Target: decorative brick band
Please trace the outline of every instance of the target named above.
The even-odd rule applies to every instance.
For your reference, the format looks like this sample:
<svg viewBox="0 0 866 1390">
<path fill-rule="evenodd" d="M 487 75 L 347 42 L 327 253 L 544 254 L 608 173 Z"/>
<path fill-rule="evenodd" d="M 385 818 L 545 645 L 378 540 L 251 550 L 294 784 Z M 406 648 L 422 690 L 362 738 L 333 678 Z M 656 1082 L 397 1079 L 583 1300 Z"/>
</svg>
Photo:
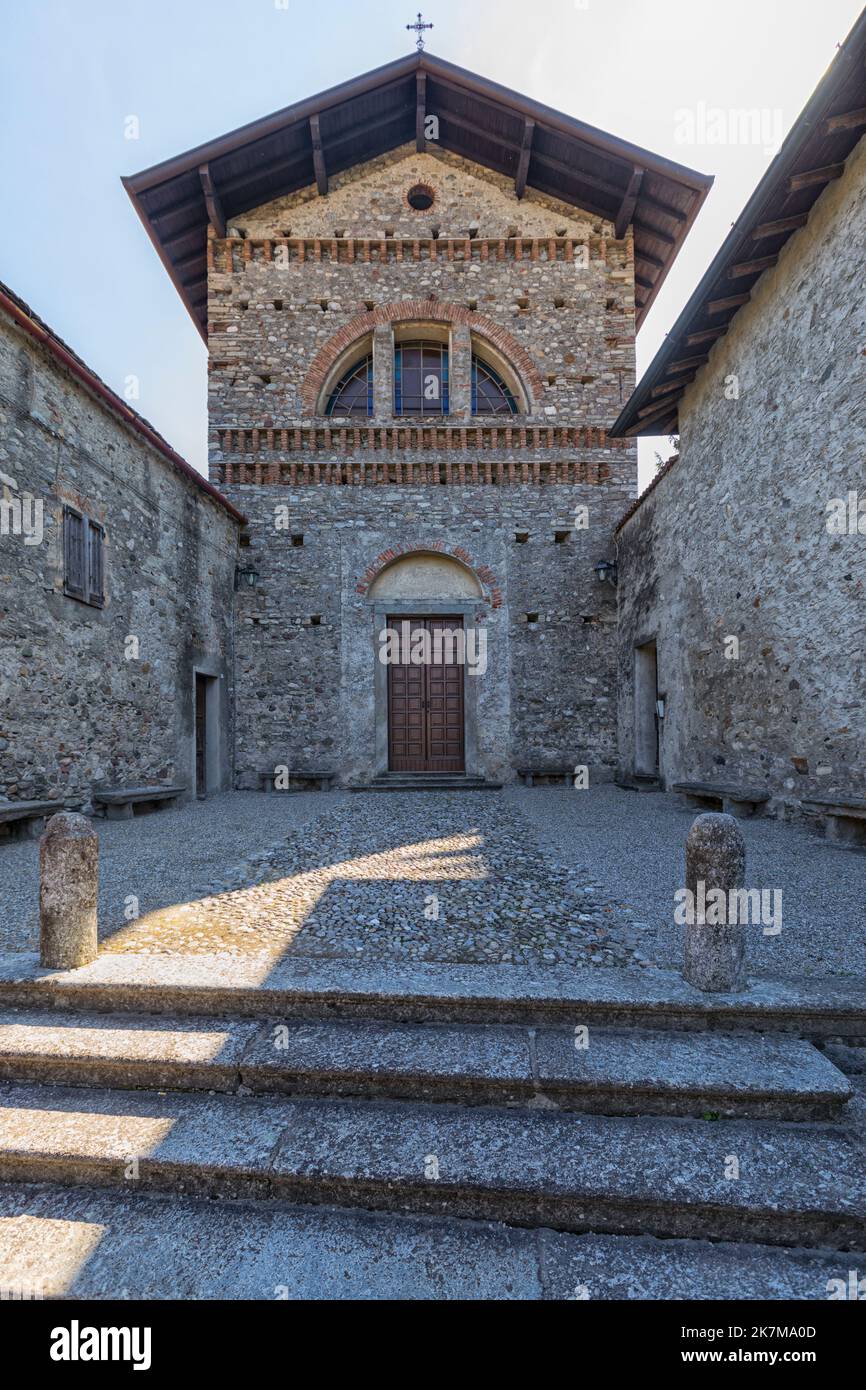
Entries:
<svg viewBox="0 0 866 1390">
<path fill-rule="evenodd" d="M 364 459 L 309 461 L 215 461 L 210 466 L 210 482 L 225 486 L 302 485 L 364 486 L 377 485 L 476 485 L 509 486 L 524 484 L 537 485 L 600 485 L 608 480 L 611 472 L 609 464 L 603 462 L 497 459 L 474 457 L 467 461 L 435 458 L 431 455 L 421 459 Z"/>
<path fill-rule="evenodd" d="M 445 452 L 476 450 L 484 451 L 602 449 L 606 451 L 634 448 L 634 440 L 608 438 L 605 429 L 590 427 L 540 426 L 461 426 L 417 425 L 413 426 L 298 426 L 278 427 L 264 426 L 216 427 L 215 432 L 220 450 L 226 455 L 254 456 L 263 453 L 299 454 L 306 453 L 354 454 L 360 452 L 430 451 Z"/>
<path fill-rule="evenodd" d="M 576 259 L 606 260 L 606 238 L 592 236 L 585 240 L 561 237 L 543 238 L 524 237 L 495 239 L 479 238 L 394 238 L 372 239 L 350 238 L 241 238 L 209 239 L 207 246 L 208 271 L 232 274 L 242 272 L 249 264 L 273 264 L 281 268 L 289 264 L 317 263 L 348 264 L 374 264 L 410 261 L 483 262 L 512 260 L 572 262 Z"/>
<path fill-rule="evenodd" d="M 485 564 L 478 565 L 469 552 L 460 546 L 448 547 L 440 538 L 428 543 L 418 542 L 394 546 L 383 552 L 369 565 L 356 584 L 356 593 L 365 597 L 372 584 L 379 575 L 394 562 L 407 556 L 435 553 L 456 559 L 476 577 L 492 609 L 499 609 L 502 604 L 502 588 L 494 572 Z"/>
<path fill-rule="evenodd" d="M 328 376 L 339 357 L 355 342 L 369 334 L 378 326 L 396 322 L 421 320 L 430 322 L 466 325 L 497 348 L 516 370 L 535 401 L 540 400 L 544 392 L 542 379 L 529 354 L 509 332 L 490 318 L 462 306 L 427 299 L 404 301 L 382 305 L 351 320 L 320 349 L 313 361 L 302 386 L 301 397 L 304 414 L 316 414 L 319 396 Z"/>
</svg>

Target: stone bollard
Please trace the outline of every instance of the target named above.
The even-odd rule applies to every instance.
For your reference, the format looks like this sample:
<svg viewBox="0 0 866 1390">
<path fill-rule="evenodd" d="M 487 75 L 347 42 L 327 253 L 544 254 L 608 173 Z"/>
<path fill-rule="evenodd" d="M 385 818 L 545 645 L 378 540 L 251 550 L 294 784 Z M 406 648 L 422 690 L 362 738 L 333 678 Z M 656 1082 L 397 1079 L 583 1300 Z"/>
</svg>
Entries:
<svg viewBox="0 0 866 1390">
<path fill-rule="evenodd" d="M 686 887 L 690 894 L 692 921 L 686 921 L 683 978 L 698 989 L 708 992 L 733 992 L 745 989 L 747 984 L 745 970 L 745 927 L 741 923 L 728 923 L 729 896 L 720 910 L 707 900 L 713 889 L 722 889 L 726 895 L 744 885 L 746 857 L 745 842 L 735 819 L 727 814 L 707 813 L 695 818 L 686 842 Z"/>
<path fill-rule="evenodd" d="M 97 955 L 98 837 L 85 816 L 62 811 L 50 819 L 40 842 L 40 937 L 42 966 L 51 969 L 71 969 L 91 963 Z"/>
</svg>

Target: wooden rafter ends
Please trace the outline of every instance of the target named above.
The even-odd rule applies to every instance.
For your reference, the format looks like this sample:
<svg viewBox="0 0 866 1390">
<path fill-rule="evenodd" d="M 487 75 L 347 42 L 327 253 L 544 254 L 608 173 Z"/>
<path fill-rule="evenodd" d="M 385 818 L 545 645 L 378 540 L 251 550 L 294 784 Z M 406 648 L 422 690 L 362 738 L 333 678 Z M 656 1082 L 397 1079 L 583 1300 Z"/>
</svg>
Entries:
<svg viewBox="0 0 866 1390">
<path fill-rule="evenodd" d="M 671 363 L 667 366 L 666 375 L 676 374 L 688 371 L 696 370 L 707 363 L 708 359 L 707 355 L 698 355 L 700 356 L 679 360 Z"/>
<path fill-rule="evenodd" d="M 733 264 L 728 271 L 728 279 L 734 279 L 760 273 L 776 265 L 779 256 L 775 254 L 764 257 Z"/>
<path fill-rule="evenodd" d="M 805 212 L 759 224 L 751 234 L 751 240 L 756 241 L 769 238 L 801 228 L 807 223 L 809 214 Z"/>
<path fill-rule="evenodd" d="M 738 308 L 749 301 L 751 297 L 751 293 L 747 292 L 713 300 L 708 302 L 706 309 L 709 314 L 712 314 Z"/>
<path fill-rule="evenodd" d="M 323 150 L 320 128 L 319 114 L 313 114 L 310 118 L 310 129 L 312 141 L 314 171 L 319 195 L 326 196 L 329 190 L 328 179 Z"/>
<path fill-rule="evenodd" d="M 638 410 L 638 417 L 646 422 L 646 418 L 667 411 L 671 411 L 677 404 L 685 390 L 685 385 L 678 387 L 675 392 L 671 392 L 662 400 L 658 400 Z"/>
<path fill-rule="evenodd" d="M 518 199 L 522 199 L 525 194 L 535 128 L 535 122 L 527 118 L 524 123 L 524 130 L 515 179 L 515 191 Z"/>
<path fill-rule="evenodd" d="M 426 136 L 425 132 L 426 118 L 426 88 L 427 78 L 426 73 L 419 69 L 416 75 L 416 152 L 423 153 L 426 149 Z"/>
<path fill-rule="evenodd" d="M 652 237 L 667 245 L 674 246 L 676 243 L 676 238 L 665 232 L 651 226 L 641 221 L 635 220 L 633 224 L 635 232 Z"/>
<path fill-rule="evenodd" d="M 841 176 L 844 169 L 844 164 L 838 163 L 794 174 L 789 178 L 787 186 L 789 194 L 811 186 L 828 183 Z"/>
<path fill-rule="evenodd" d="M 712 342 L 725 335 L 728 330 L 728 325 L 722 325 L 718 327 L 696 332 L 688 335 L 685 340 L 687 346 L 697 346 L 704 343 Z"/>
<path fill-rule="evenodd" d="M 226 221 L 221 202 L 214 185 L 208 164 L 204 163 L 199 168 L 199 176 L 206 204 L 209 222 L 218 237 L 222 239 L 226 237 Z"/>
<path fill-rule="evenodd" d="M 650 393 L 651 398 L 665 396 L 676 392 L 695 379 L 695 373 L 693 372 L 682 376 L 675 380 L 655 387 Z"/>
<path fill-rule="evenodd" d="M 831 117 L 825 122 L 824 132 L 827 136 L 859 128 L 866 127 L 866 108 L 862 108 Z"/>
<path fill-rule="evenodd" d="M 651 290 L 655 288 L 654 282 L 645 277 L 635 273 L 635 284 L 646 289 Z"/>
<path fill-rule="evenodd" d="M 642 168 L 635 166 L 615 220 L 615 236 L 619 241 L 624 237 L 631 222 L 640 193 L 644 172 Z M 662 262 L 657 260 L 656 265 L 662 266 Z"/>
</svg>

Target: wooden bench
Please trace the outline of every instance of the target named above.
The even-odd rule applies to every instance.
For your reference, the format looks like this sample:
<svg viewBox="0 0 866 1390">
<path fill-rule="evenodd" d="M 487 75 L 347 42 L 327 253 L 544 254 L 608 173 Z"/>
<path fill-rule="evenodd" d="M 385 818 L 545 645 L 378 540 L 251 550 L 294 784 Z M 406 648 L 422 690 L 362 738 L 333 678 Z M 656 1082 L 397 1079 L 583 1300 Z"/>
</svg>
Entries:
<svg viewBox="0 0 866 1390">
<path fill-rule="evenodd" d="M 276 777 L 275 769 L 271 768 L 259 772 L 259 783 L 262 790 L 269 792 L 307 790 L 311 786 L 318 786 L 318 789 L 324 792 L 331 790 L 336 778 L 334 770 L 313 770 L 289 769 L 287 774 L 289 783 L 302 784 L 281 788 L 275 787 Z"/>
<path fill-rule="evenodd" d="M 45 827 L 45 822 L 48 817 L 65 809 L 65 802 L 57 800 L 0 802 L 0 826 L 8 828 L 8 833 L 4 833 L 3 838 L 11 840 L 21 838 L 39 839 Z"/>
<path fill-rule="evenodd" d="M 769 793 L 752 789 L 719 784 L 706 784 L 694 782 L 673 783 L 672 790 L 683 795 L 690 807 L 720 811 L 744 819 L 761 814 L 765 805 L 770 799 Z"/>
<path fill-rule="evenodd" d="M 106 816 L 110 820 L 133 820 L 136 807 L 146 807 L 152 810 L 160 806 L 172 806 L 187 789 L 182 785 L 175 786 L 158 786 L 92 791 L 92 800 L 98 814 Z"/>
<path fill-rule="evenodd" d="M 840 844 L 866 846 L 866 799 L 855 798 L 850 800 L 813 798 L 803 800 L 802 806 L 805 811 L 822 816 L 827 840 Z"/>
<path fill-rule="evenodd" d="M 561 782 L 570 787 L 574 785 L 575 772 L 574 768 L 549 768 L 538 767 L 530 769 L 517 769 L 518 777 L 525 786 L 532 787 L 536 781 L 543 781 L 555 780 Z"/>
</svg>

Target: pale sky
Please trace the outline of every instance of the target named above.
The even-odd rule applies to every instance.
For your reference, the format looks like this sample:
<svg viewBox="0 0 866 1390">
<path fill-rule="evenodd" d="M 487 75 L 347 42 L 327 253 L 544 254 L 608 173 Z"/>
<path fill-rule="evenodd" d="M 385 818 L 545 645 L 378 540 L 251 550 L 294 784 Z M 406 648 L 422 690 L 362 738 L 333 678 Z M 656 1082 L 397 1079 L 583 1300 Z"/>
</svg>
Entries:
<svg viewBox="0 0 866 1390">
<path fill-rule="evenodd" d="M 4 215 L 0 219 L 0 278 L 8 283 L 118 392 L 130 374 L 141 380 L 140 410 L 192 464 L 206 472 L 206 351 L 120 185 L 120 178 L 407 53 L 414 42 L 403 26 L 415 17 L 418 2 L 271 0 L 0 0 L 4 79 L 0 91 L 0 168 Z M 716 176 L 716 184 L 638 338 L 638 373 L 644 370 L 767 166 L 773 153 L 769 146 L 683 143 L 683 113 L 748 108 L 763 111 L 768 133 L 787 133 L 862 8 L 856 0 L 546 0 L 432 0 L 424 16 L 436 24 L 427 42 L 431 52 L 639 145 Z M 666 441 L 642 441 L 642 483 L 651 475 L 654 450 L 668 453 Z M 140 120 L 140 139 L 123 138 L 129 115 Z"/>
</svg>

